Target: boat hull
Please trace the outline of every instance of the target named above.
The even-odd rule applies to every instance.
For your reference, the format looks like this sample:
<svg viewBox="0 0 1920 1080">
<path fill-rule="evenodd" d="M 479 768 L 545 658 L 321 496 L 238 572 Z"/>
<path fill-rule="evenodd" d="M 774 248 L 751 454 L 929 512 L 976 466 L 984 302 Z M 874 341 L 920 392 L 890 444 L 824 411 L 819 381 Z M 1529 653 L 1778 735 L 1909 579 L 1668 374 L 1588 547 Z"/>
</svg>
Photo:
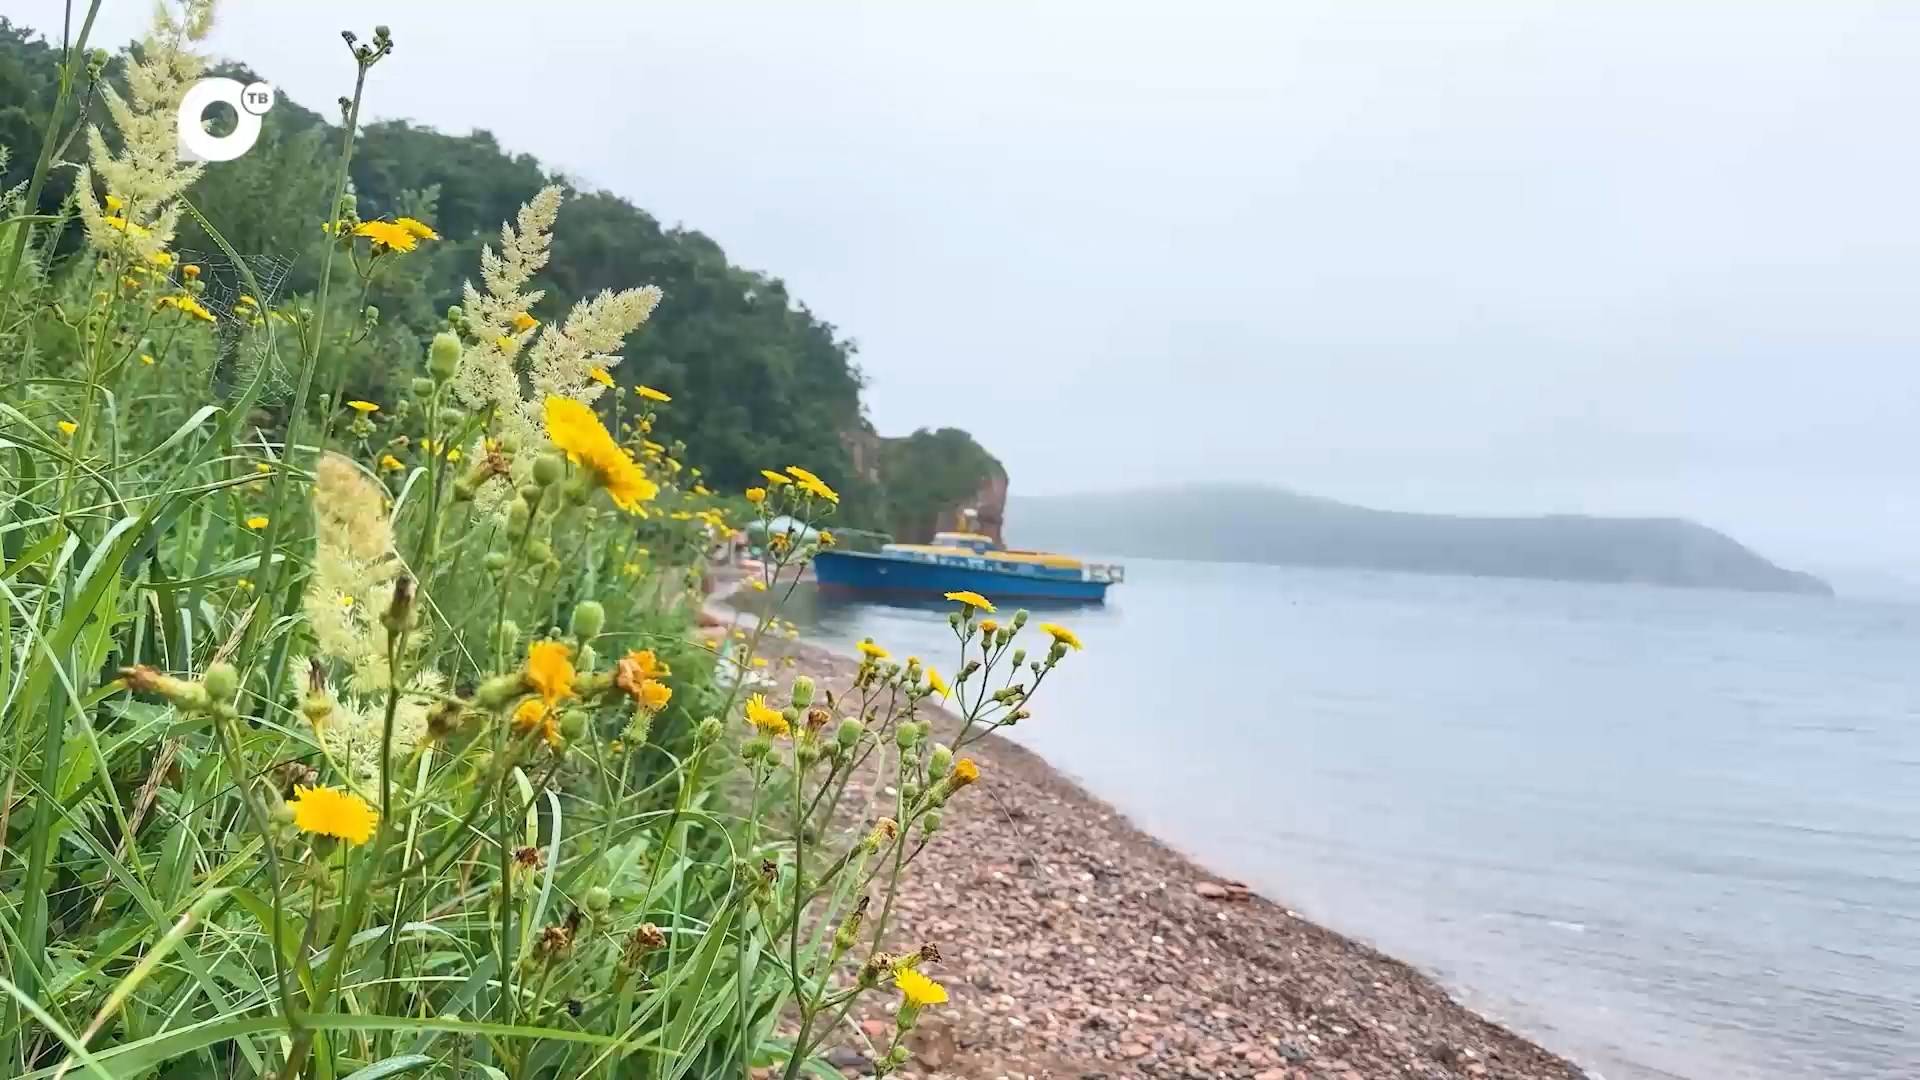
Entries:
<svg viewBox="0 0 1920 1080">
<path fill-rule="evenodd" d="M 955 565 L 859 553 L 821 552 L 812 559 L 812 569 L 820 588 L 827 592 L 937 600 L 950 591 L 974 591 L 996 600 L 1056 600 L 1103 603 L 1109 582 L 1034 573 Z"/>
</svg>

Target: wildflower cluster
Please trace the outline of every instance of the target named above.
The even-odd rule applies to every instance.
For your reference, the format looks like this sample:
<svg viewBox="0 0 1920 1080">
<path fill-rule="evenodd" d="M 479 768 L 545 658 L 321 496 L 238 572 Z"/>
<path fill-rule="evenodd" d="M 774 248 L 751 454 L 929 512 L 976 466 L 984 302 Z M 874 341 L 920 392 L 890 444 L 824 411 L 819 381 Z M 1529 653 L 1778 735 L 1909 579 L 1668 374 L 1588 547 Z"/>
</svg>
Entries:
<svg viewBox="0 0 1920 1080">
<path fill-rule="evenodd" d="M 208 32 L 209 2 L 184 0 L 164 9 L 117 88 L 82 40 L 67 52 L 56 116 L 100 117 L 70 97 L 97 93 L 111 130 L 80 120 L 51 144 L 85 143 L 70 202 L 48 216 L 7 207 L 0 238 L 37 235 L 20 260 L 0 256 L 0 340 L 22 372 L 0 403 L 10 449 L 0 476 L 10 734 L 0 751 L 13 793 L 0 809 L 0 907 L 11 1004 L 0 1016 L 0 1075 L 334 1076 L 681 1077 L 818 1074 L 822 1049 L 861 1002 L 885 1001 L 897 1032 L 872 1052 L 884 1075 L 910 1060 L 903 1038 L 946 999 L 937 946 L 905 943 L 898 898 L 914 862 L 950 815 L 982 811 L 970 787 L 991 781 L 963 751 L 984 732 L 1025 717 L 1033 690 L 1079 642 L 1058 626 L 1030 664 L 985 597 L 955 593 L 962 655 L 943 672 L 867 641 L 845 685 L 817 684 L 770 644 L 799 636 L 779 606 L 832 534 L 842 494 L 802 464 L 767 469 L 743 497 L 704 474 L 672 427 L 694 397 L 667 373 L 656 388 L 622 376 L 622 353 L 666 297 L 651 285 L 605 291 L 554 311 L 538 286 L 565 198 L 557 186 L 537 192 L 480 254 L 459 305 L 384 323 L 369 297 L 424 292 L 468 243 L 421 192 L 378 207 L 347 179 L 369 75 L 395 53 L 390 30 L 343 34 L 353 80 L 325 193 L 294 220 L 314 255 L 304 292 L 284 297 L 194 201 L 202 167 L 176 157 L 175 108 L 204 67 L 190 47 Z M 712 562 L 743 523 L 758 548 L 752 623 L 708 640 L 694 630 Z M 884 778 L 891 806 L 855 807 L 855 776 Z M 189 228 L 210 237 L 224 261 L 175 246 Z M 350 376 L 346 354 L 377 357 L 380 382 Z M 944 744 L 933 731 L 942 706 L 960 714 Z"/>
</svg>

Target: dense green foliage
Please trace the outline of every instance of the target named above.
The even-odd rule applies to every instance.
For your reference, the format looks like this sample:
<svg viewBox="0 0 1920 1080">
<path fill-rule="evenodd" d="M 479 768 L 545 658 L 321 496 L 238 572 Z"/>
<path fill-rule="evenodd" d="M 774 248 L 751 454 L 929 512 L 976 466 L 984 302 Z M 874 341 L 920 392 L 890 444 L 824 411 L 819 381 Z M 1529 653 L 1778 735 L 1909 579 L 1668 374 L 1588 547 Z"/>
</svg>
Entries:
<svg viewBox="0 0 1920 1080">
<path fill-rule="evenodd" d="M 850 447 L 874 438 L 860 399 L 862 380 L 853 343 L 791 295 L 781 279 L 732 265 L 717 242 L 694 230 L 669 228 L 622 197 L 603 191 L 573 192 L 556 232 L 555 257 L 539 280 L 548 293 L 534 315 L 557 320 L 579 299 L 637 282 L 658 285 L 667 296 L 644 332 L 629 340 L 621 375 L 672 394 L 690 459 L 704 463 L 714 487 L 740 489 L 768 462 L 804 462 L 842 491 L 847 521 L 910 535 L 933 514 L 959 503 L 933 504 L 934 490 L 962 501 L 992 474 L 991 458 L 955 429 L 883 442 L 877 469 L 855 470 Z M 408 215 L 430 221 L 445 240 L 416 257 L 421 264 L 397 282 L 376 284 L 367 299 L 379 312 L 379 327 L 349 348 L 337 392 L 377 401 L 396 397 L 394 366 L 382 359 L 394 344 L 431 332 L 476 264 L 481 244 L 497 243 L 498 229 L 540 186 L 566 182 L 529 155 L 509 153 L 485 130 L 455 136 L 398 120 L 364 128 L 350 170 L 361 216 Z M 314 291 L 326 239 L 315 231 L 312 210 L 322 196 L 326 162 L 339 145 L 338 116 L 329 118 L 283 98 L 248 155 L 210 170 L 196 189 L 196 201 L 211 221 L 233 223 L 225 236 L 242 254 L 276 256 L 292 262 L 281 296 Z M 0 22 L 0 142 L 13 149 L 8 186 L 30 172 L 53 91 L 54 50 L 26 30 Z M 41 205 L 56 208 L 71 189 L 71 169 L 53 173 Z M 882 489 L 875 476 L 937 475 L 928 488 Z M 190 226 L 182 234 L 182 248 L 210 252 L 214 245 Z M 910 443 L 902 460 L 889 460 L 900 443 Z M 929 450 L 954 451 L 952 458 L 936 459 Z M 251 79 L 242 68 L 222 73 Z"/>
<path fill-rule="evenodd" d="M 956 510 L 973 508 L 983 483 L 997 478 L 1004 484 L 1005 474 L 1001 465 L 965 431 L 953 428 L 921 429 L 903 438 L 881 440 L 878 456 L 881 486 L 889 495 L 889 518 L 896 533 L 906 540 L 923 541 L 939 528 L 957 528 Z"/>
</svg>

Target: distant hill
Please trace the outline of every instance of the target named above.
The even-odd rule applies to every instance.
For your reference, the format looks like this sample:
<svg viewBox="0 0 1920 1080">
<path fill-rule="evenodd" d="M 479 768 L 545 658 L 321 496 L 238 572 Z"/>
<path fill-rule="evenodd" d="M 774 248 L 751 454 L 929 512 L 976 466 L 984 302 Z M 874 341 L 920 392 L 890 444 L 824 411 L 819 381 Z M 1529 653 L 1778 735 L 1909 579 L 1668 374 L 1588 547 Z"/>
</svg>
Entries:
<svg viewBox="0 0 1920 1080">
<path fill-rule="evenodd" d="M 1395 570 L 1410 572 L 1832 594 L 1824 580 L 1772 564 L 1723 533 L 1684 519 L 1621 519 L 1568 515 L 1486 518 L 1381 511 L 1268 487 L 1200 487 L 1132 492 L 1009 497 L 1004 521 L 1010 546 L 1131 556 Z"/>
</svg>

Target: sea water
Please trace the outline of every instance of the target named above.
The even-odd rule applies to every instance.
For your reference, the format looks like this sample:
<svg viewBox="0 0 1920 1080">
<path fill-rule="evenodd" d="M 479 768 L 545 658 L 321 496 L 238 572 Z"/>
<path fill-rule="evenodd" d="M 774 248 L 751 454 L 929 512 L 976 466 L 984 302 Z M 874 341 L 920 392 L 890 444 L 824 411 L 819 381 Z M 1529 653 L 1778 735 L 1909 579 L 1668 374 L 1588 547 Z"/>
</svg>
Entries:
<svg viewBox="0 0 1920 1080">
<path fill-rule="evenodd" d="M 1920 1077 L 1920 607 L 1822 598 L 1134 559 L 1106 606 L 1037 614 L 1071 625 L 1087 643 L 1048 683 L 1014 738 L 1204 866 L 1431 972 L 1463 1001 L 1613 1080 Z M 953 671 L 956 647 L 942 606 L 920 609 L 812 600 L 793 610 L 812 639 L 842 648 L 865 636 Z"/>
</svg>

